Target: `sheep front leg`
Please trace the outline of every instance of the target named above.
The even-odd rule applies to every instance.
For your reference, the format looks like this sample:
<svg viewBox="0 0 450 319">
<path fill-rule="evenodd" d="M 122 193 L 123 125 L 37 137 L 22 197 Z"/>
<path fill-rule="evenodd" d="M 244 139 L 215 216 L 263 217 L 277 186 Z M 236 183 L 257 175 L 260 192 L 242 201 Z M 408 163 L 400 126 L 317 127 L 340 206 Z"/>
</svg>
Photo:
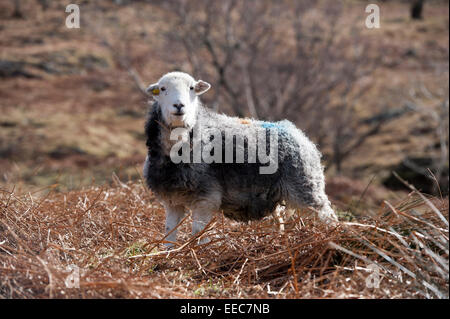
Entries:
<svg viewBox="0 0 450 319">
<path fill-rule="evenodd" d="M 213 200 L 214 196 L 209 200 L 198 202 L 192 209 L 192 216 L 193 220 L 192 229 L 192 235 L 194 236 L 203 230 L 208 224 L 211 220 L 213 216 L 214 211 L 218 209 L 219 205 L 218 198 L 220 196 L 217 196 L 217 200 Z M 199 244 L 209 243 L 210 239 L 205 237 L 198 241 Z"/>
<path fill-rule="evenodd" d="M 197 209 L 193 211 L 193 215 L 192 234 L 194 236 L 205 228 L 211 220 L 213 215 L 212 211 L 208 209 Z M 199 244 L 204 244 L 209 242 L 210 240 L 211 239 L 205 237 L 198 241 Z"/>
<path fill-rule="evenodd" d="M 177 232 L 178 230 L 174 228 L 180 223 L 180 222 L 184 216 L 186 211 L 183 206 L 173 206 L 169 204 L 163 203 L 165 210 L 166 217 L 165 226 L 165 234 L 167 235 L 166 240 L 169 242 L 164 244 L 168 249 L 172 248 L 174 244 L 170 242 L 176 242 Z"/>
<path fill-rule="evenodd" d="M 192 227 L 192 233 L 194 236 L 205 228 L 211 220 L 215 211 L 216 211 L 220 208 L 221 200 L 221 194 L 220 190 L 218 191 L 214 191 L 208 194 L 208 196 L 203 199 L 198 201 L 191 207 L 192 213 L 193 222 Z M 210 241 L 208 238 L 205 237 L 197 242 L 200 244 L 204 244 Z"/>
</svg>

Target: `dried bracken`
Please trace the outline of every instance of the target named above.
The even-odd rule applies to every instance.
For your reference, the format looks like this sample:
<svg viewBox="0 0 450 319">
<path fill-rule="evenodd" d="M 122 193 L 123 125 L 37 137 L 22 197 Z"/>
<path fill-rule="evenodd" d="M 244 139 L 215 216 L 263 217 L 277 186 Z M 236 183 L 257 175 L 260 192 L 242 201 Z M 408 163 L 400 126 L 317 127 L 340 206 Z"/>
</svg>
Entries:
<svg viewBox="0 0 450 319">
<path fill-rule="evenodd" d="M 108 188 L 95 187 L 66 193 L 28 194 L 15 194 L 14 190 L 0 190 L 0 297 L 5 298 L 448 298 L 448 199 L 430 199 L 413 190 L 405 200 L 395 205 L 387 202 L 376 212 L 370 212 L 350 222 L 342 222 L 338 227 L 329 227 L 298 211 L 285 216 L 284 232 L 279 232 L 278 221 L 272 217 L 247 224 L 235 223 L 219 215 L 198 236 L 207 235 L 213 238 L 209 244 L 197 245 L 195 238 L 189 238 L 188 217 L 178 225 L 182 236 L 179 246 L 170 251 L 163 250 L 164 211 L 142 183 L 123 183 L 116 179 L 116 185 Z M 79 288 L 74 275 L 79 275 Z"/>
</svg>

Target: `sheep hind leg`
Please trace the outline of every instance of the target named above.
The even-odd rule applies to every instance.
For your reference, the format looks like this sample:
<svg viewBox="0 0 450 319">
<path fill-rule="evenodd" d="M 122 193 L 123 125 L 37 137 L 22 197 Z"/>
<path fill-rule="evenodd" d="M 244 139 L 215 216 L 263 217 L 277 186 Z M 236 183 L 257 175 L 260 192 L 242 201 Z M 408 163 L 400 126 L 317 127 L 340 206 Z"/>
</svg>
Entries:
<svg viewBox="0 0 450 319">
<path fill-rule="evenodd" d="M 301 208 L 308 207 L 316 213 L 319 219 L 323 222 L 327 224 L 334 225 L 339 221 L 335 213 L 327 196 L 323 191 L 317 190 L 313 191 L 312 189 L 308 191 L 293 193 L 297 196 L 291 197 L 290 204 L 294 207 Z"/>
<path fill-rule="evenodd" d="M 338 219 L 336 215 L 329 202 L 328 202 L 323 205 L 315 209 L 318 212 L 318 216 L 321 221 L 330 225 L 335 225 L 338 221 Z"/>
</svg>

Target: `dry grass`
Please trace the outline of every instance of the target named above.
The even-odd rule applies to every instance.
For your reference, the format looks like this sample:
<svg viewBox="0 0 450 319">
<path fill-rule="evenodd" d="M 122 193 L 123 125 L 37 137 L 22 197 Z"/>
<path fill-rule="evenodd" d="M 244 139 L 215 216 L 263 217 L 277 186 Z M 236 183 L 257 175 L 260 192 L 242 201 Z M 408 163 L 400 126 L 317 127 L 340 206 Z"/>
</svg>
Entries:
<svg viewBox="0 0 450 319">
<path fill-rule="evenodd" d="M 212 242 L 200 246 L 189 236 L 190 216 L 179 225 L 181 236 L 178 247 L 169 252 L 162 249 L 164 212 L 151 193 L 140 183 L 123 183 L 116 179 L 116 186 L 102 189 L 98 187 L 64 193 L 49 192 L 45 196 L 36 194 L 17 194 L 12 190 L 0 190 L 0 297 L 7 298 L 448 298 L 448 199 L 429 199 L 413 190 L 406 199 L 394 205 L 387 202 L 375 212 L 367 211 L 365 215 L 335 227 L 328 227 L 297 211 L 285 216 L 285 232 L 281 233 L 275 219 L 271 217 L 252 224 L 236 224 L 218 215 L 201 236 L 211 236 Z M 64 281 L 70 273 L 70 264 L 80 268 L 80 288 L 67 288 Z M 379 267 L 379 288 L 370 287 L 372 273 L 370 263 Z"/>
</svg>

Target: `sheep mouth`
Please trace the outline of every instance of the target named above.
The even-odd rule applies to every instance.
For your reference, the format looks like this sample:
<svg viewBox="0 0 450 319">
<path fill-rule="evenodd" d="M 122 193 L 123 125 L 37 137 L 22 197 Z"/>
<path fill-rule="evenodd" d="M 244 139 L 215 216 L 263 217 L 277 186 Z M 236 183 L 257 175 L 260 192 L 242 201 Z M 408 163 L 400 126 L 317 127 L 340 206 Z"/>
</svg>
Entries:
<svg viewBox="0 0 450 319">
<path fill-rule="evenodd" d="M 172 115 L 177 116 L 182 116 L 186 113 L 184 112 L 175 112 L 173 113 L 172 114 Z"/>
</svg>

